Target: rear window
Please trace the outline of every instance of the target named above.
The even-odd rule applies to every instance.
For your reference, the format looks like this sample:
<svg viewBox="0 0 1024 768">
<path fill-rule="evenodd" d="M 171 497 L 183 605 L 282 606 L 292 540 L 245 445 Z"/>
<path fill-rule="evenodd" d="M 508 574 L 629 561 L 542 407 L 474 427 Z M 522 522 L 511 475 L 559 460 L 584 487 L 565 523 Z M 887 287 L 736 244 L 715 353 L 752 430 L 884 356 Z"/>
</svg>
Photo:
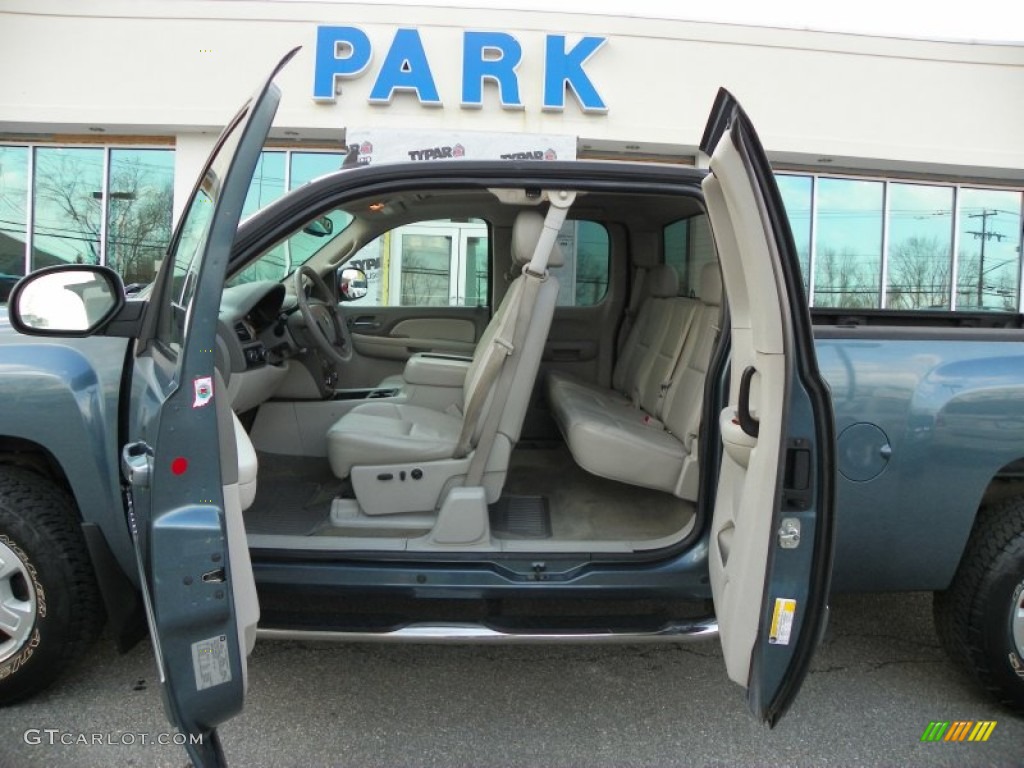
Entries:
<svg viewBox="0 0 1024 768">
<path fill-rule="evenodd" d="M 700 273 L 705 265 L 717 261 L 708 219 L 704 213 L 677 221 L 665 227 L 663 231 L 663 245 L 664 262 L 675 269 L 679 282 L 679 295 L 688 296 L 696 296 L 700 288 L 699 283 Z"/>
<path fill-rule="evenodd" d="M 573 220 L 565 222 L 559 233 L 558 242 L 564 258 L 564 266 L 549 270 L 559 279 L 559 293 L 557 307 L 584 307 L 598 305 L 607 294 L 610 264 L 610 240 L 606 227 L 599 222 L 584 220 Z"/>
</svg>

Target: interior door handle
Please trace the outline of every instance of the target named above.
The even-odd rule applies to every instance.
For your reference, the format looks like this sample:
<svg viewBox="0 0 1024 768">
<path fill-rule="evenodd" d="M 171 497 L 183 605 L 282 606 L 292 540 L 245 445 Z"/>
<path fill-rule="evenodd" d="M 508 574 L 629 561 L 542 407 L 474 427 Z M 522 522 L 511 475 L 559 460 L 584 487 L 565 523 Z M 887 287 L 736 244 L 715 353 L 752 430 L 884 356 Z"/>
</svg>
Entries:
<svg viewBox="0 0 1024 768">
<path fill-rule="evenodd" d="M 376 330 L 381 327 L 381 323 L 371 319 L 359 318 L 350 322 L 350 328 L 357 330 Z"/>
<path fill-rule="evenodd" d="M 757 438 L 759 433 L 759 421 L 750 412 L 750 396 L 751 380 L 757 372 L 753 366 L 748 366 L 744 371 L 741 378 L 739 393 L 739 400 L 737 408 L 737 413 L 739 424 L 744 433 L 751 437 Z"/>
</svg>

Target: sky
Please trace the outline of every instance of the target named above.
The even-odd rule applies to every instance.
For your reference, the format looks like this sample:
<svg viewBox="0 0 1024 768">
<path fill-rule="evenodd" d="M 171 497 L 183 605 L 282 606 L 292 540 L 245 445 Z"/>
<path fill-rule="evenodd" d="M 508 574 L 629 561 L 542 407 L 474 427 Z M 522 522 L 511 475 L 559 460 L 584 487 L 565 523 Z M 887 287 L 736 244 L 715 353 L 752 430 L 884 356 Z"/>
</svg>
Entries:
<svg viewBox="0 0 1024 768">
<path fill-rule="evenodd" d="M 360 0 L 371 4 L 428 5 L 451 7 L 489 7 L 519 10 L 559 10 L 606 15 L 680 19 L 904 37 L 1014 43 L 1024 46 L 1024 3 L 1020 0 L 856 0 L 852 3 L 833 0 L 729 0 L 725 2 L 709 2 L 705 0 L 642 0 L 632 3 L 622 0 Z M 312 0 L 316 2 L 330 2 L 334 0 Z M 281 2 L 310 0 L 275 0 Z"/>
</svg>

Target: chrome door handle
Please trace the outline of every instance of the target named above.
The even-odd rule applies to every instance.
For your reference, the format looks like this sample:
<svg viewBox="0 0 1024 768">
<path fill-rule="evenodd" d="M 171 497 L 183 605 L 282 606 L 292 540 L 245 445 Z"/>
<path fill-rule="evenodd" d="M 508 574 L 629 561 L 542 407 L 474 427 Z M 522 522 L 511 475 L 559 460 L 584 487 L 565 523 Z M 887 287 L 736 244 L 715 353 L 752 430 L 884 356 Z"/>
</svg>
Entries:
<svg viewBox="0 0 1024 768">
<path fill-rule="evenodd" d="M 121 456 L 121 468 L 124 479 L 133 487 L 145 488 L 149 487 L 153 462 L 153 449 L 143 441 L 126 444 L 122 449 Z"/>
</svg>

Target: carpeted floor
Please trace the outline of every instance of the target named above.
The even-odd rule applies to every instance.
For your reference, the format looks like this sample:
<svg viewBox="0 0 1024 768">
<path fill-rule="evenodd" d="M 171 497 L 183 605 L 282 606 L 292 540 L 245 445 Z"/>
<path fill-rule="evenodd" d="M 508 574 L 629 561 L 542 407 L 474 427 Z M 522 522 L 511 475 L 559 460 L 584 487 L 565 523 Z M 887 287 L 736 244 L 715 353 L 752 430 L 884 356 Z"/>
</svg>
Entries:
<svg viewBox="0 0 1024 768">
<path fill-rule="evenodd" d="M 670 536 L 683 528 L 693 516 L 694 506 L 669 494 L 613 481 L 588 474 L 576 464 L 564 444 L 545 443 L 517 447 L 513 454 L 503 497 L 545 497 L 548 515 L 538 530 L 513 528 L 497 531 L 500 538 L 520 538 L 574 541 L 640 541 Z M 345 489 L 346 484 L 335 477 L 325 459 L 294 457 L 260 452 L 259 457 L 259 477 L 256 501 L 245 513 L 247 533 L 297 536 L 336 535 L 338 530 L 330 527 L 329 516 L 332 500 Z M 359 536 L 393 536 L 401 533 L 385 528 L 380 531 L 360 530 Z"/>
<path fill-rule="evenodd" d="M 676 533 L 688 523 L 694 512 L 694 505 L 669 494 L 613 481 L 590 474 L 577 465 L 564 444 L 550 443 L 542 447 L 518 446 L 513 453 L 503 495 L 540 495 L 547 498 L 550 511 L 552 540 L 640 540 L 661 538 Z"/>
</svg>

